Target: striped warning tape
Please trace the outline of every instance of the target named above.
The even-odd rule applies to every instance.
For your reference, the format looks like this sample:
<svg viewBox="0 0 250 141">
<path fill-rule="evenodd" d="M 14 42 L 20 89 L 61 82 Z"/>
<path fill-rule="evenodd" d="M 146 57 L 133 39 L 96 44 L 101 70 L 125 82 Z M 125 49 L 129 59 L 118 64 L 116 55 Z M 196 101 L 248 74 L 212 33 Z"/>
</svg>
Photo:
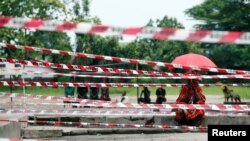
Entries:
<svg viewBox="0 0 250 141">
<path fill-rule="evenodd" d="M 175 115 L 175 113 L 173 112 L 161 111 L 157 112 L 149 111 L 129 110 L 90 110 L 28 110 L 30 109 L 26 110 L 14 109 L 16 110 L 0 110 L 0 114 L 9 115 L 19 115 L 23 114 L 30 115 L 62 115 L 73 116 L 78 115 L 76 116 L 96 115 L 109 116 L 113 115 L 126 116 L 132 116 L 130 115 L 137 116 L 141 115 L 146 116 L 151 115 L 164 116 L 168 116 Z M 213 115 L 216 115 L 214 112 Z"/>
<path fill-rule="evenodd" d="M 61 103 L 49 102 L 47 103 L 43 102 L 39 102 L 33 103 L 28 101 L 24 104 L 28 105 L 32 105 L 34 106 L 41 105 L 60 106 L 66 105 L 65 106 L 69 105 L 75 107 L 86 108 L 84 107 L 91 108 L 126 108 L 145 109 L 169 109 L 167 110 L 174 109 L 181 109 L 185 110 L 189 109 L 191 110 L 198 109 L 212 111 L 232 112 L 249 112 L 250 110 L 250 104 L 241 105 L 239 104 L 232 105 L 214 104 L 142 104 L 130 103 L 110 102 L 100 102 L 80 103 Z"/>
<path fill-rule="evenodd" d="M 187 84 L 152 84 L 154 83 L 148 84 L 144 84 L 126 83 L 92 83 L 84 82 L 86 83 L 70 82 L 37 82 L 29 81 L 31 82 L 15 81 L 0 81 L 0 86 L 23 86 L 42 87 L 131 87 L 129 88 L 138 87 L 152 87 L 150 88 L 157 87 L 180 87 Z M 199 86 L 204 87 L 225 86 L 250 86 L 250 84 L 246 83 L 242 83 L 224 84 L 217 83 L 219 84 L 199 84 Z"/>
<path fill-rule="evenodd" d="M 43 139 L 26 139 L 12 138 L 0 138 L 0 141 L 64 141 L 62 140 L 49 140 L 45 139 L 47 140 Z"/>
<path fill-rule="evenodd" d="M 111 123 L 98 123 L 80 122 L 71 122 L 53 121 L 47 121 L 23 120 L 16 120 L 4 119 L 0 119 L 0 122 L 15 122 L 28 123 L 35 124 L 52 125 L 68 125 L 86 127 L 103 127 L 112 128 L 116 127 L 123 128 L 154 128 L 165 129 L 169 129 L 193 131 L 207 131 L 207 127 L 203 127 L 185 126 L 180 126 L 162 125 L 155 125 L 149 124 L 151 125 L 143 124 L 129 124 Z"/>
<path fill-rule="evenodd" d="M 221 31 L 197 30 L 189 30 L 169 28 L 142 27 L 119 27 L 103 25 L 98 25 L 86 23 L 69 22 L 65 21 L 48 20 L 38 19 L 24 18 L 16 17 L 0 16 L 0 27 L 17 28 L 33 29 L 45 31 L 56 31 L 65 32 L 69 31 L 82 34 L 93 34 L 107 36 L 112 36 L 116 35 L 120 36 L 124 35 L 137 36 L 135 37 L 154 39 L 168 40 L 187 41 L 203 42 L 216 43 L 223 43 L 246 44 L 250 44 L 250 32 Z"/>
<path fill-rule="evenodd" d="M 54 102 L 71 102 L 86 103 L 86 102 L 91 103 L 97 103 L 106 102 L 108 101 L 97 100 L 87 99 L 83 99 L 71 97 L 54 96 L 42 95 L 28 94 L 16 93 L 0 92 L 0 98 L 10 98 L 8 97 L 14 98 L 21 99 L 23 98 L 35 100 L 50 100 Z"/>
<path fill-rule="evenodd" d="M 147 77 L 139 76 L 119 76 L 101 75 L 83 75 L 76 73 L 66 73 L 68 74 L 62 73 L 55 73 L 51 72 L 41 71 L 28 70 L 24 71 L 21 69 L 17 69 L 7 68 L 9 69 L 2 73 L 4 74 L 10 70 L 12 70 L 16 72 L 15 74 L 26 75 L 32 74 L 36 76 L 51 75 L 61 76 L 74 77 L 94 78 L 99 78 L 118 79 L 167 79 L 171 80 L 180 79 L 250 79 L 250 75 L 249 74 L 233 75 L 204 75 L 192 76 L 188 76 L 181 74 L 177 73 L 173 75 L 180 75 L 178 76 L 163 76 L 165 77 L 157 76 L 151 76 Z M 1 73 L 1 69 L 0 71 Z"/>
<path fill-rule="evenodd" d="M 160 72 L 152 71 L 134 70 L 128 69 L 110 68 L 101 67 L 87 66 L 78 65 L 64 64 L 55 63 L 45 62 L 40 62 L 34 61 L 20 60 L 8 58 L 0 58 L 0 62 L 17 63 L 28 66 L 43 67 L 59 69 L 64 69 L 74 71 L 72 70 L 85 71 L 89 71 L 97 73 L 108 73 L 121 74 L 125 74 L 129 75 L 133 74 L 138 75 L 142 75 L 159 76 L 179 76 L 179 74 L 174 73 Z"/>
<path fill-rule="evenodd" d="M 41 76 L 44 75 L 51 75 L 62 76 L 75 77 L 79 77 L 96 78 L 107 78 L 111 79 L 115 78 L 122 79 L 167 79 L 171 80 L 178 79 L 250 79 L 250 75 L 246 74 L 240 75 L 206 75 L 190 76 L 186 76 L 182 74 L 177 74 L 181 76 L 167 76 L 163 77 L 157 76 L 151 76 L 147 77 L 139 76 L 113 76 L 91 75 L 83 75 L 75 73 L 71 73 L 67 74 L 63 73 L 58 73 L 44 72 L 38 71 L 28 70 L 21 73 L 24 74 L 33 74 Z"/>
<path fill-rule="evenodd" d="M 108 56 L 98 55 L 94 54 L 80 53 L 75 53 L 67 51 L 57 50 L 44 48 L 40 48 L 29 46 L 14 45 L 12 44 L 0 43 L 0 47 L 1 46 L 8 48 L 20 49 L 24 49 L 28 51 L 35 51 L 43 53 L 58 54 L 66 56 L 74 56 L 84 58 L 89 58 L 101 60 L 107 60 L 117 62 L 122 62 L 136 64 L 140 64 L 156 66 L 161 66 L 169 68 L 177 68 L 190 70 L 190 69 L 203 71 L 214 72 L 224 73 L 233 74 L 250 74 L 250 72 L 248 71 L 241 70 L 237 70 L 218 68 L 204 67 L 194 66 L 190 65 L 190 66 L 187 65 L 175 64 L 160 62 L 153 61 L 149 61 L 134 59 L 123 58 Z M 180 76 L 180 74 L 174 74 L 174 76 Z"/>
<path fill-rule="evenodd" d="M 61 116 L 101 116 L 99 115 L 106 116 L 175 116 L 175 112 L 165 111 L 160 110 L 157 112 L 151 111 L 131 110 L 124 109 L 114 110 L 96 110 L 98 109 L 92 110 L 46 110 L 37 110 L 29 109 L 25 110 L 21 109 L 12 109 L 10 110 L 6 109 L 4 110 L 0 110 L 0 114 L 9 115 L 28 115 L 32 116 L 37 115 L 44 116 L 42 115 Z M 208 116 L 234 116 L 232 117 L 239 116 L 249 116 L 248 113 L 228 112 L 218 112 L 206 111 L 205 115 Z"/>
</svg>

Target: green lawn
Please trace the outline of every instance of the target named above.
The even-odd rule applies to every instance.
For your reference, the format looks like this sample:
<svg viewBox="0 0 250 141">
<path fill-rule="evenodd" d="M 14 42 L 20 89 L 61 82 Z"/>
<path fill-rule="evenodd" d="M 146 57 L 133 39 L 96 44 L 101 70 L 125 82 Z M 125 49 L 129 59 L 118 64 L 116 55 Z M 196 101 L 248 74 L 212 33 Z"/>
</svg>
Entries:
<svg viewBox="0 0 250 141">
<path fill-rule="evenodd" d="M 30 94 L 49 95 L 59 95 L 63 96 L 64 94 L 64 88 L 39 87 L 26 87 L 26 93 Z M 120 94 L 124 91 L 126 91 L 128 95 L 136 95 L 137 93 L 137 88 L 110 88 L 110 94 Z M 250 87 L 229 87 L 229 88 L 234 90 L 237 93 L 243 98 L 250 99 L 250 93 L 249 95 Z M 204 94 L 215 95 L 223 95 L 222 91 L 221 91 L 220 87 L 203 87 L 203 92 Z M 177 95 L 179 92 L 180 88 L 172 87 L 174 88 L 165 88 L 167 93 L 167 95 Z M 16 88 L 12 88 L 12 92 L 15 93 L 23 93 L 23 88 L 21 87 L 14 87 Z M 10 92 L 10 88 L 8 87 L 0 87 L 0 92 Z M 149 88 L 150 92 L 151 90 L 151 95 L 153 95 L 155 94 L 156 88 Z M 139 88 L 139 93 L 141 92 L 142 88 Z"/>
</svg>

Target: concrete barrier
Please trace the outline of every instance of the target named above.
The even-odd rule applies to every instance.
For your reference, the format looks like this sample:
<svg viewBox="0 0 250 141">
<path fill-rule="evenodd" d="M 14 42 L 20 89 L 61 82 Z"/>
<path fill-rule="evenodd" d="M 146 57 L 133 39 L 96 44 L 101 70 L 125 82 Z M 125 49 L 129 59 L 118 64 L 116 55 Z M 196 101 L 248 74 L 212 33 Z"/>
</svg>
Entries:
<svg viewBox="0 0 250 141">
<path fill-rule="evenodd" d="M 137 124 L 142 124 L 151 123 L 159 125 L 164 125 L 162 124 L 169 125 L 174 125 L 174 117 L 176 116 L 86 116 L 82 117 L 76 116 L 67 117 L 63 116 L 58 117 L 48 116 L 35 116 L 37 117 L 32 117 L 32 119 L 40 120 L 44 120 L 57 121 L 59 120 L 63 122 L 73 122 L 71 121 L 78 122 L 87 122 L 94 123 L 92 122 L 105 123 L 115 123 L 132 124 L 130 123 Z M 233 116 L 206 116 L 202 126 L 205 126 L 215 124 L 226 124 L 231 125 L 236 124 L 241 125 L 250 124 L 249 115 L 235 116 L 231 115 Z"/>
<path fill-rule="evenodd" d="M 21 128 L 23 127 L 27 127 L 27 123 L 10 122 L 0 122 L 0 137 L 5 138 L 20 138 L 21 136 Z M 0 118 L 5 119 L 10 119 L 23 120 L 27 120 L 27 117 L 25 116 L 8 115 L 7 115 L 0 115 Z"/>
<path fill-rule="evenodd" d="M 23 138 L 46 138 L 57 137 L 61 137 L 62 135 L 62 129 L 48 129 L 45 127 L 38 129 L 28 129 L 30 128 L 24 129 L 22 130 L 22 134 Z"/>
<path fill-rule="evenodd" d="M 0 137 L 5 138 L 17 138 L 21 137 L 21 123 L 13 122 L 9 122 L 11 123 L 0 123 Z"/>
</svg>

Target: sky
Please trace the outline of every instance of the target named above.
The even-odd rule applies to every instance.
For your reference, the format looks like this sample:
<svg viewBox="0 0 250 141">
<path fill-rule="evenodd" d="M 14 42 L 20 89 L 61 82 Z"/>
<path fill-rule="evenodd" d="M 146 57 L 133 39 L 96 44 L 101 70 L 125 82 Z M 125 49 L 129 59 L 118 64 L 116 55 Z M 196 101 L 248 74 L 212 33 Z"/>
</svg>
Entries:
<svg viewBox="0 0 250 141">
<path fill-rule="evenodd" d="M 146 25 L 151 18 L 152 20 L 161 19 L 166 15 L 170 17 L 175 17 L 178 21 L 184 25 L 185 29 L 192 29 L 193 25 L 199 22 L 185 15 L 184 11 L 190 8 L 203 2 L 205 0 L 91 0 L 90 9 L 90 16 L 96 16 L 100 18 L 103 24 L 108 25 L 128 27 L 142 26 Z"/>
</svg>

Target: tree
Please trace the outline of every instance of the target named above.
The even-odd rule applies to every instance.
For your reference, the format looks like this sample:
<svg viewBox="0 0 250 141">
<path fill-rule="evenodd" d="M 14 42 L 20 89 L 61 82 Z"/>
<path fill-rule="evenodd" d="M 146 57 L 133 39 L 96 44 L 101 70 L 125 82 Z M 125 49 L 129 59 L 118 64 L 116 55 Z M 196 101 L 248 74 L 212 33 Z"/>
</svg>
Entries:
<svg viewBox="0 0 250 141">
<path fill-rule="evenodd" d="M 201 20 L 205 24 L 198 24 L 198 27 L 204 29 L 222 30 L 239 31 L 249 31 L 250 27 L 249 26 L 250 15 L 249 17 L 250 9 L 250 1 L 242 0 L 227 0 L 223 1 L 211 0 L 206 0 L 201 4 L 193 7 L 187 10 L 186 13 L 187 14 L 197 20 Z"/>
<path fill-rule="evenodd" d="M 5 0 L 0 1 L 0 11 L 1 15 L 7 16 L 22 17 L 37 18 L 50 19 L 54 19 L 63 20 L 63 17 L 66 17 L 67 12 L 65 7 L 63 3 L 59 0 L 42 0 L 44 1 L 36 0 L 29 1 L 11 0 L 13 1 Z M 69 37 L 64 33 L 37 31 L 22 29 L 18 29 L 0 28 L 0 35 L 1 37 L 0 42 L 4 42 L 17 44 L 24 45 L 30 45 L 40 47 L 45 47 L 53 49 L 57 49 L 70 50 Z M 44 59 L 44 54 L 43 57 L 37 53 L 25 53 L 25 56 L 21 51 L 11 50 L 11 51 L 7 49 L 8 56 L 17 58 L 22 59 L 26 59 L 31 58 L 41 60 L 39 59 Z M 58 56 L 52 55 L 53 56 L 49 61 L 56 62 L 62 62 L 68 59 Z"/>
<path fill-rule="evenodd" d="M 202 52 L 198 49 L 199 45 L 200 44 L 196 43 L 179 42 L 173 41 L 168 41 L 152 39 L 140 39 L 134 42 L 136 42 L 136 47 L 135 45 L 137 52 L 136 57 L 140 59 L 151 60 L 165 62 L 170 62 L 177 56 L 190 52 L 198 53 Z M 171 18 L 167 16 L 165 16 L 161 19 L 157 19 L 156 21 L 150 20 L 147 26 L 151 26 L 165 28 L 183 28 L 183 25 L 176 20 L 175 18 Z M 142 66 L 145 68 L 149 68 L 150 67 Z"/>
<path fill-rule="evenodd" d="M 197 20 L 201 20 L 203 22 L 195 26 L 199 29 L 220 30 L 233 31 L 250 31 L 249 23 L 250 19 L 249 12 L 250 14 L 250 1 L 242 0 L 228 0 L 224 1 L 210 0 L 206 0 L 201 4 L 193 7 L 187 10 L 185 13 Z M 248 54 L 250 54 L 249 45 L 237 45 L 215 44 L 204 43 L 200 46 L 207 49 L 209 53 L 209 57 L 216 62 L 219 67 L 239 68 L 243 69 L 247 69 L 250 67 L 246 64 L 250 62 L 250 58 Z"/>
</svg>

